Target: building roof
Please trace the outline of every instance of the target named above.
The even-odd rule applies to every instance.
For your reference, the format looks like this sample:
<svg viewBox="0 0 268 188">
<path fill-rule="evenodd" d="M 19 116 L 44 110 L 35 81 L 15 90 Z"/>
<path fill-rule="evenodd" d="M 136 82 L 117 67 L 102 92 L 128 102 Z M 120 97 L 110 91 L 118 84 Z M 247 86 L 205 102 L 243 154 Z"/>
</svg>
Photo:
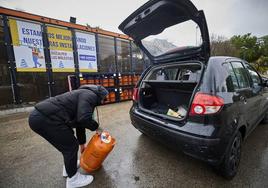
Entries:
<svg viewBox="0 0 268 188">
<path fill-rule="evenodd" d="M 21 11 L 10 9 L 4 7 L 0 7 L 0 14 L 4 15 L 9 16 L 15 17 L 28 20 L 35 21 L 47 24 L 52 24 L 58 26 L 67 27 L 89 32 L 96 33 L 109 36 L 115 37 L 123 39 L 132 40 L 131 37 L 130 37 L 126 35 L 113 32 L 97 28 L 93 28 L 86 26 L 78 24 L 76 24 L 64 21 L 51 18 L 38 15 Z"/>
</svg>

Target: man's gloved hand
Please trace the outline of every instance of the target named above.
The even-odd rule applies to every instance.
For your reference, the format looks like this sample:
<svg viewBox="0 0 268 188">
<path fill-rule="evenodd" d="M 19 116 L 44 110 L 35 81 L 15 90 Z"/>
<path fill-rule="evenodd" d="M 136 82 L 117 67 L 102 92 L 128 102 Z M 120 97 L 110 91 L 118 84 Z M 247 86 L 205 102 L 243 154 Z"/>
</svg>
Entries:
<svg viewBox="0 0 268 188">
<path fill-rule="evenodd" d="M 91 120 L 89 123 L 88 127 L 85 128 L 88 128 L 92 131 L 98 130 L 96 129 L 100 126 L 99 125 L 95 120 Z"/>
<path fill-rule="evenodd" d="M 78 145 L 80 146 L 80 150 L 81 154 L 83 153 L 86 147 L 86 144 L 81 144 L 83 145 Z"/>
<path fill-rule="evenodd" d="M 83 124 L 79 124 L 81 125 L 79 126 L 90 130 L 93 131 L 98 130 L 96 129 L 100 126 L 99 125 L 96 121 L 92 119 L 93 120 L 91 120 L 87 123 Z"/>
<path fill-rule="evenodd" d="M 102 127 L 99 126 L 97 130 L 96 128 L 96 133 L 100 135 L 103 131 L 104 131 Z"/>
</svg>

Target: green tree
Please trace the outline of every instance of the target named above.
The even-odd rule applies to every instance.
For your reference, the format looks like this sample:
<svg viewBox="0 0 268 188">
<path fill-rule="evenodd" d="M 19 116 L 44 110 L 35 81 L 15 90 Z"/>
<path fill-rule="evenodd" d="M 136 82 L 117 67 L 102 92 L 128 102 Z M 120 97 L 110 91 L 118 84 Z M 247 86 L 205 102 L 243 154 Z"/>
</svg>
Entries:
<svg viewBox="0 0 268 188">
<path fill-rule="evenodd" d="M 249 34 L 241 35 L 237 35 L 233 36 L 230 40 L 232 44 L 236 49 L 237 53 L 237 56 L 241 58 L 242 59 L 244 59 L 253 65 L 259 72 L 264 73 L 268 70 L 268 36 L 262 37 L 263 38 L 258 38 L 255 36 L 251 36 L 250 32 Z"/>
<path fill-rule="evenodd" d="M 254 62 L 258 60 L 262 54 L 261 52 L 260 45 L 256 36 L 251 36 L 251 35 L 249 32 L 248 34 L 242 35 L 237 35 L 233 36 L 230 40 L 232 44 L 233 44 L 238 52 L 238 56 L 243 59 L 244 59 L 249 62 Z"/>
<path fill-rule="evenodd" d="M 268 61 L 268 57 L 266 56 L 262 56 L 255 62 L 251 64 L 256 68 L 256 70 L 261 73 L 266 73 L 268 70 L 268 63 L 267 65 Z"/>
</svg>

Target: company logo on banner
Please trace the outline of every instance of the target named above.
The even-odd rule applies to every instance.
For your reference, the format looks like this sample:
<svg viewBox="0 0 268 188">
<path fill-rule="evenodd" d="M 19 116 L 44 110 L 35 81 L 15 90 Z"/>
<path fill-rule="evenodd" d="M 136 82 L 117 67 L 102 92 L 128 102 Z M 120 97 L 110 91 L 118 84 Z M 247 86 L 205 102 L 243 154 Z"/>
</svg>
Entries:
<svg viewBox="0 0 268 188">
<path fill-rule="evenodd" d="M 80 32 L 76 32 L 76 39 L 78 55 L 78 59 L 80 72 L 97 72 L 97 61 L 96 50 L 95 35 L 91 34 L 82 33 Z"/>
<path fill-rule="evenodd" d="M 9 19 L 12 40 L 15 58 L 17 70 L 19 72 L 45 72 L 46 70 L 44 54 L 43 45 L 42 34 L 41 25 L 17 20 L 13 19 Z"/>
<path fill-rule="evenodd" d="M 52 71 L 55 72 L 73 72 L 75 71 L 74 64 L 73 52 L 72 39 L 71 31 L 64 29 L 53 27 L 47 27 L 48 38 L 49 42 L 50 51 L 52 66 Z"/>
</svg>

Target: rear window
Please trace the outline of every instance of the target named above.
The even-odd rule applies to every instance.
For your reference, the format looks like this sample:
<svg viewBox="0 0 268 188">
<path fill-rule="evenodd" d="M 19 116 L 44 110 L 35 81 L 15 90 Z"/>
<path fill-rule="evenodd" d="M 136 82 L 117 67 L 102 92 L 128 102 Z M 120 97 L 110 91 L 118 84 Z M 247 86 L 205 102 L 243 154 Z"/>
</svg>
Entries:
<svg viewBox="0 0 268 188">
<path fill-rule="evenodd" d="M 239 89 L 238 83 L 233 69 L 230 63 L 225 63 L 224 66 L 228 72 L 229 74 L 225 80 L 223 84 L 224 85 L 227 87 L 227 91 L 229 92 L 233 92 L 237 89 Z"/>
<path fill-rule="evenodd" d="M 166 28 L 162 33 L 156 35 L 152 35 L 147 37 L 141 41 L 143 45 L 152 56 L 158 56 L 173 52 L 174 51 L 187 49 L 195 47 L 199 47 L 202 43 L 202 39 L 200 30 L 197 24 L 191 20 Z"/>
<path fill-rule="evenodd" d="M 231 64 L 235 73 L 236 78 L 238 82 L 239 88 L 241 89 L 245 88 L 249 88 L 250 86 L 247 73 L 245 68 L 244 67 L 241 62 L 231 62 Z"/>
<path fill-rule="evenodd" d="M 201 74 L 201 69 L 200 65 L 193 65 L 191 66 L 181 66 L 163 67 L 157 68 L 152 70 L 150 74 L 144 79 L 146 80 L 165 81 L 181 81 L 198 82 L 200 78 Z"/>
</svg>

